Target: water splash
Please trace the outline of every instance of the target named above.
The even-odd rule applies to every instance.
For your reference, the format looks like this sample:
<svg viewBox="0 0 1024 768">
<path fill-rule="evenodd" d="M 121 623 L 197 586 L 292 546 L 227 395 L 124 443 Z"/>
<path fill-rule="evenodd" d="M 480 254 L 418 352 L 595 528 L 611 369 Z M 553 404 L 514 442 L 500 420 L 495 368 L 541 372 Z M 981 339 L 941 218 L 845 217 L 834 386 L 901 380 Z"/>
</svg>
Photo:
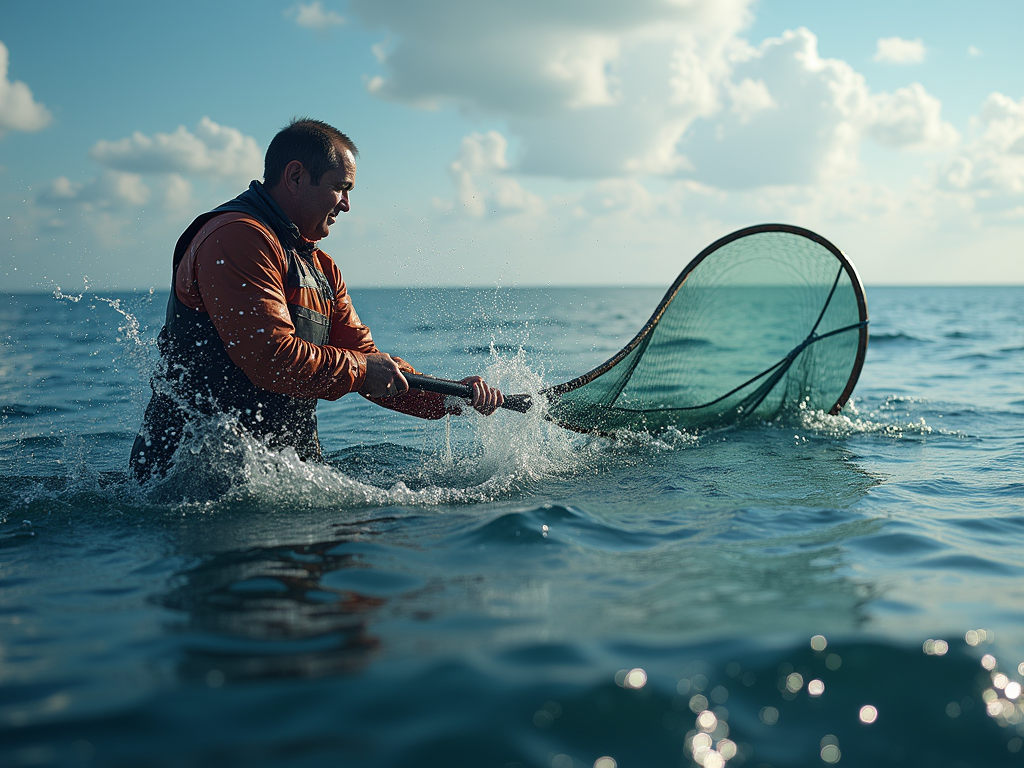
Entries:
<svg viewBox="0 0 1024 768">
<path fill-rule="evenodd" d="M 909 437 L 923 437 L 938 435 L 965 438 L 966 434 L 961 431 L 944 429 L 931 426 L 924 416 L 913 417 L 903 406 L 927 403 L 924 399 L 890 396 L 880 405 L 862 412 L 860 408 L 863 401 L 850 400 L 839 414 L 831 415 L 824 412 L 802 408 L 798 415 L 798 426 L 818 435 L 836 438 L 842 438 L 858 435 L 876 435 L 897 440 Z"/>
<path fill-rule="evenodd" d="M 301 508 L 338 508 L 399 505 L 424 506 L 477 503 L 508 497 L 552 478 L 571 476 L 594 458 L 594 438 L 565 431 L 544 418 L 543 407 L 524 414 L 503 412 L 487 418 L 464 406 L 464 416 L 446 419 L 441 430 L 436 422 L 421 426 L 422 448 L 415 450 L 391 443 L 373 449 L 386 449 L 385 459 L 396 462 L 390 484 L 354 477 L 336 465 L 302 462 L 293 449 L 274 450 L 244 432 L 229 415 L 203 421 L 200 430 L 185 435 L 167 477 L 149 482 L 146 493 L 151 502 L 165 503 L 183 499 L 186 505 L 225 503 L 259 506 L 277 505 Z M 507 391 L 528 392 L 539 402 L 544 378 L 528 366 L 523 350 L 505 358 L 493 349 L 484 377 Z"/>
<path fill-rule="evenodd" d="M 271 449 L 239 431 L 229 418 L 211 420 L 182 444 L 177 468 L 166 478 L 139 489 L 125 478 L 111 480 L 89 462 L 90 449 L 80 437 L 59 433 L 63 445 L 59 483 L 23 488 L 20 502 L 4 506 L 8 512 L 26 507 L 38 508 L 45 499 L 60 501 L 97 493 L 145 506 L 154 504 L 212 509 L 220 503 L 258 508 L 273 506 L 332 509 L 374 506 L 431 506 L 473 504 L 532 494 L 550 481 L 584 477 L 620 461 L 635 462 L 653 454 L 699 448 L 708 434 L 669 428 L 655 433 L 622 431 L 614 439 L 568 432 L 545 418 L 545 370 L 535 364 L 524 330 L 518 347 L 492 340 L 483 374 L 506 392 L 532 394 L 536 407 L 526 414 L 503 412 L 488 418 L 467 409 L 464 416 L 418 426 L 419 447 L 413 448 L 388 442 L 378 447 L 387 461 L 369 478 L 340 462 L 318 465 L 301 462 L 293 451 Z M 910 421 L 897 412 L 917 403 L 892 397 L 863 415 L 852 400 L 838 417 L 805 409 L 769 427 L 798 428 L 823 437 L 842 438 L 864 433 L 899 439 L 909 435 L 946 434 L 928 425 L 923 417 Z M 133 403 L 141 408 L 149 393 L 149 377 L 156 358 L 155 342 L 143 338 L 140 321 L 124 299 L 92 295 L 92 304 L 118 314 L 116 350 L 111 356 L 111 369 L 134 372 L 138 383 L 131 387 Z M 69 295 L 56 288 L 54 299 L 78 305 L 86 294 Z M 125 426 L 134 432 L 136 423 Z"/>
</svg>

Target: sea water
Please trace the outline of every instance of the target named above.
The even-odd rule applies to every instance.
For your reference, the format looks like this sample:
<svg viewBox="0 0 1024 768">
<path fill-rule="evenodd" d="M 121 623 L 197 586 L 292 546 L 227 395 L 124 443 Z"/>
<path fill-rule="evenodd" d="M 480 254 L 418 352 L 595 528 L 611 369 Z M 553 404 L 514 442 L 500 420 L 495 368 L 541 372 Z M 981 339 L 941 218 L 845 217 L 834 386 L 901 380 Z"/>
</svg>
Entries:
<svg viewBox="0 0 1024 768">
<path fill-rule="evenodd" d="M 127 457 L 145 406 L 164 294 L 11 295 L 0 298 L 0 766 L 426 766 L 592 768 L 671 766 L 1004 766 L 1024 764 L 1024 383 L 1024 288 L 880 288 L 868 290 L 872 337 L 860 382 L 841 416 L 806 412 L 791 420 L 710 433 L 630 434 L 615 440 L 566 432 L 532 413 L 424 422 L 378 408 L 354 395 L 320 406 L 320 428 L 329 463 L 318 467 L 237 437 L 227 424 L 215 425 L 181 459 L 183 469 L 159 486 L 140 488 L 126 476 Z M 454 378 L 483 372 L 509 392 L 530 391 L 580 375 L 612 355 L 639 329 L 662 295 L 659 289 L 358 290 L 354 301 L 378 344 L 431 374 Z M 205 479 L 230 464 L 235 484 L 213 494 Z"/>
</svg>

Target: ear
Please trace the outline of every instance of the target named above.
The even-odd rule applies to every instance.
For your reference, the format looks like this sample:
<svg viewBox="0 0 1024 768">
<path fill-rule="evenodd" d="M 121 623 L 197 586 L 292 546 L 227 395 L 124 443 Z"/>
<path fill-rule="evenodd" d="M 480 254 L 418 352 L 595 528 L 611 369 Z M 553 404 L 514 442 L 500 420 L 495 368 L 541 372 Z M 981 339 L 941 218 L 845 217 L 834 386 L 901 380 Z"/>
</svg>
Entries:
<svg viewBox="0 0 1024 768">
<path fill-rule="evenodd" d="M 297 160 L 292 160 L 286 166 L 282 175 L 282 181 L 286 189 L 293 194 L 297 193 L 301 178 L 305 170 L 301 162 Z"/>
</svg>

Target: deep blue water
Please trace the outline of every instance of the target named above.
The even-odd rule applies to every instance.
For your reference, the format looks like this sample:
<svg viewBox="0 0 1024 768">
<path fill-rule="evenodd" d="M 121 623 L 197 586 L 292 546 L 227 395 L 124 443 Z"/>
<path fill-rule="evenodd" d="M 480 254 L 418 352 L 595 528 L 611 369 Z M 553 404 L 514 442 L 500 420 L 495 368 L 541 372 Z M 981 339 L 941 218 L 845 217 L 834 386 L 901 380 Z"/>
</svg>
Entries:
<svg viewBox="0 0 1024 768">
<path fill-rule="evenodd" d="M 203 453 L 160 487 L 140 489 L 126 478 L 126 459 L 146 402 L 163 295 L 21 295 L 0 297 L 0 766 L 471 766 L 567 768 L 722 765 L 771 766 L 1009 766 L 1023 763 L 1024 551 L 1024 288 L 892 288 L 868 290 L 872 337 L 861 381 L 844 413 L 704 434 L 632 435 L 616 441 L 567 433 L 531 413 L 420 422 L 351 397 L 321 405 L 319 423 L 330 466 L 310 466 L 232 438 L 213 424 Z M 454 378 L 483 371 L 513 392 L 575 377 L 613 354 L 639 329 L 663 293 L 656 289 L 359 291 L 354 300 L 379 345 L 430 373 Z M 217 499 L 201 491 L 217 452 L 242 458 L 245 481 Z"/>
</svg>

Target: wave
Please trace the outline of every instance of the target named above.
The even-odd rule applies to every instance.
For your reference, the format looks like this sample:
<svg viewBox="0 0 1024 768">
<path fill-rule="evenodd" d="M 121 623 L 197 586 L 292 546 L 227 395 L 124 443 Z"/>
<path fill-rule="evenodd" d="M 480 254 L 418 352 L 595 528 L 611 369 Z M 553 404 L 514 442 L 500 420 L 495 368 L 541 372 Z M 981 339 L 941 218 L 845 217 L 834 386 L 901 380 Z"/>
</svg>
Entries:
<svg viewBox="0 0 1024 768">
<path fill-rule="evenodd" d="M 49 415 L 63 413 L 72 412 L 72 409 L 49 405 L 33 405 L 18 403 L 9 403 L 0 405 L 0 418 L 4 417 L 13 418 L 30 418 L 42 415 Z"/>
<path fill-rule="evenodd" d="M 607 552 L 617 552 L 647 549 L 695 535 L 696 530 L 680 526 L 671 532 L 660 530 L 655 534 L 634 531 L 597 518 L 574 508 L 557 504 L 543 506 L 526 511 L 505 513 L 478 525 L 458 537 L 459 545 L 493 546 L 522 546 L 541 545 L 557 547 L 575 545 Z"/>
<path fill-rule="evenodd" d="M 973 361 L 982 361 L 982 362 L 999 360 L 1003 359 L 1002 355 L 998 355 L 978 352 L 980 353 L 975 353 L 957 356 L 950 358 L 951 360 L 956 362 Z"/>
<path fill-rule="evenodd" d="M 926 340 L 906 333 L 897 331 L 898 332 L 870 332 L 869 343 L 873 345 L 903 342 L 922 343 L 931 343 Z"/>
</svg>

